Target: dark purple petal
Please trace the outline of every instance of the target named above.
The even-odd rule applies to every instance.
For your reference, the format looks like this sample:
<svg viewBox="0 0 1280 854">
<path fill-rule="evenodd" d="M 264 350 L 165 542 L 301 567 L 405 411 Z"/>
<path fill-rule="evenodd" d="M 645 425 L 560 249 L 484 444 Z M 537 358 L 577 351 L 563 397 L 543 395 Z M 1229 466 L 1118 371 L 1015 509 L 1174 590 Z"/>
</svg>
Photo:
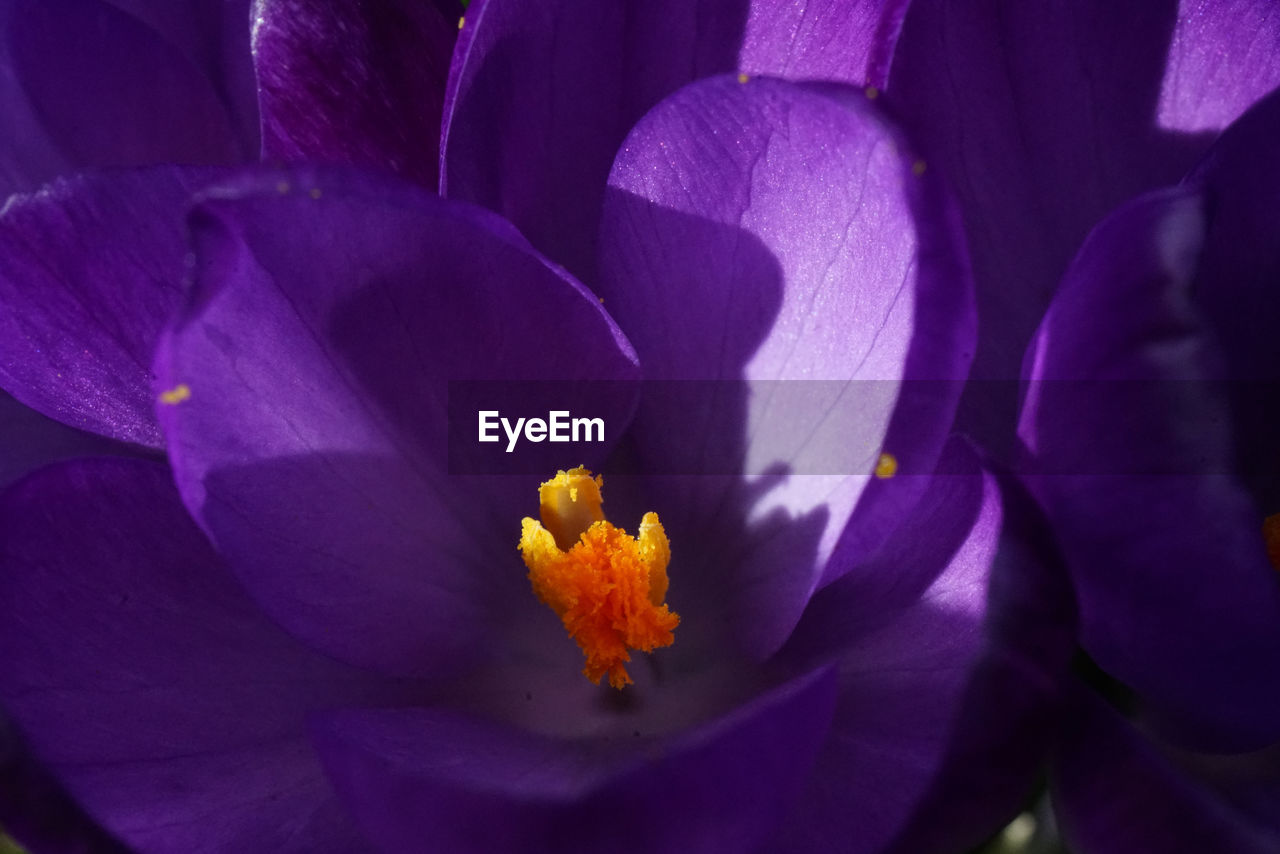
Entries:
<svg viewBox="0 0 1280 854">
<path fill-rule="evenodd" d="M 1256 675 L 1280 670 L 1280 580 L 1265 556 L 1261 515 L 1245 488 L 1233 478 L 1229 407 L 1219 382 L 1221 360 L 1192 303 L 1191 280 L 1196 271 L 1205 221 L 1197 193 L 1171 191 L 1140 198 L 1109 217 L 1091 234 L 1068 273 L 1029 353 L 1030 387 L 1019 430 L 1042 474 L 1031 483 L 1056 525 L 1080 602 L 1082 644 L 1104 670 L 1136 690 L 1171 732 L 1206 744 L 1241 750 L 1280 737 L 1280 684 Z"/>
<path fill-rule="evenodd" d="M 1280 512 L 1280 456 L 1276 452 L 1276 429 L 1280 421 L 1280 306 L 1275 287 L 1280 280 L 1280 229 L 1276 214 L 1280 201 L 1280 165 L 1277 161 L 1275 141 L 1280 131 L 1280 91 L 1265 98 L 1225 132 L 1187 183 L 1203 189 L 1207 199 L 1209 217 L 1202 262 L 1196 277 L 1194 298 L 1215 336 L 1227 365 L 1233 436 L 1238 469 L 1264 516 Z"/>
<path fill-rule="evenodd" d="M 1057 552 L 1048 523 L 1024 489 L 1009 476 L 999 478 L 1004 515 L 1000 543 L 992 562 L 983 657 L 974 667 L 963 695 L 963 704 L 949 731 L 946 757 L 924 798 L 918 803 L 904 831 L 896 837 L 890 850 L 896 854 L 943 854 L 976 847 L 1021 810 L 1039 777 L 1060 717 L 1068 670 L 1076 648 L 1077 614 L 1070 579 Z"/>
<path fill-rule="evenodd" d="M 12 198 L 0 214 L 0 301 L 8 309 L 0 315 L 0 384 L 23 403 L 68 425 L 127 442 L 158 448 L 163 443 L 153 413 L 151 359 L 160 333 L 179 305 L 186 269 L 183 219 L 193 192 L 219 173 L 211 169 L 162 167 L 144 171 L 83 176 L 58 181 L 36 194 Z"/>
<path fill-rule="evenodd" d="M 825 0 L 798 5 L 784 0 L 630 0 L 620 4 L 570 0 L 534 4 L 519 0 L 481 0 L 468 9 L 451 70 L 444 120 L 441 191 L 451 197 L 477 202 L 506 216 L 537 246 L 591 284 L 596 257 L 594 246 L 604 185 L 614 154 L 629 129 L 649 108 L 688 82 L 741 68 L 753 73 L 872 83 L 891 54 L 902 3 L 867 0 L 854 4 Z"/>
<path fill-rule="evenodd" d="M 142 165 L 160 163 L 210 164 L 235 162 L 244 158 L 226 106 L 209 78 L 182 51 L 145 24 L 101 0 L 8 0 L 0 9 L 8 17 L 1 29 L 17 86 L 5 94 L 18 102 L 3 105 L 18 114 L 21 128 L 33 120 L 45 130 L 47 141 L 71 168 Z M 53 176 L 38 167 L 55 165 L 48 157 L 33 155 L 32 169 L 15 175 L 15 184 L 0 189 L 0 194 L 35 188 Z"/>
<path fill-rule="evenodd" d="M 158 32 L 204 73 L 229 112 L 241 159 L 252 160 L 256 158 L 259 134 L 256 84 L 250 47 L 251 0 L 106 0 Z"/>
<path fill-rule="evenodd" d="M 446 22 L 432 6 L 408 0 L 367 4 L 353 0 L 324 4 L 298 0 L 264 0 L 257 5 L 253 41 L 263 121 L 263 156 L 275 160 L 350 164 L 387 169 L 433 189 L 437 187 L 441 112 L 451 49 L 457 31 L 453 21 Z"/>
<path fill-rule="evenodd" d="M 895 56 L 889 87 L 896 109 L 931 161 L 951 181 L 962 204 L 974 262 L 982 336 L 974 368 L 975 379 L 1002 382 L 974 384 L 961 409 L 961 424 L 991 444 L 1008 439 L 1016 414 L 1012 387 L 1024 349 L 1057 284 L 1083 238 L 1096 221 L 1122 201 L 1146 189 L 1176 183 L 1206 147 L 1212 135 L 1193 136 L 1160 127 L 1161 99 L 1217 99 L 1212 81 L 1194 75 L 1166 80 L 1173 69 L 1166 59 L 1175 26 L 1181 39 L 1175 53 L 1200 71 L 1215 62 L 1220 77 L 1270 89 L 1279 79 L 1259 80 L 1275 73 L 1276 48 L 1255 46 L 1241 54 L 1237 25 L 1202 26 L 1193 22 L 1197 3 L 1186 3 L 1181 25 L 1176 0 L 1129 4 L 1097 0 L 1048 0 L 1026 3 L 922 1 L 912 3 Z M 1231 87 L 1225 97 L 1234 103 L 1242 91 Z M 1210 5 L 1263 7 L 1263 2 Z"/>
<path fill-rule="evenodd" d="M 988 650 L 1000 648 L 985 636 L 988 587 L 994 563 L 1024 557 L 1006 552 L 1001 542 L 1005 527 L 1000 491 L 994 477 L 981 472 L 967 446 L 952 444 L 945 473 L 934 478 L 918 510 L 896 531 L 874 560 L 843 577 L 816 595 L 782 655 L 784 661 L 837 656 L 840 669 L 840 697 L 829 737 L 804 796 L 774 848 L 781 851 L 840 850 L 854 852 L 880 851 L 898 833 L 943 767 L 972 681 Z"/>
<path fill-rule="evenodd" d="M 1174 764 L 1137 730 L 1099 700 L 1082 694 L 1065 719 L 1067 725 L 1052 769 L 1051 790 L 1063 837 L 1075 849 L 1102 854 L 1126 854 L 1135 850 L 1173 852 L 1231 851 L 1241 854 L 1261 854 L 1277 850 L 1280 840 L 1274 825 L 1266 830 L 1231 808 L 1221 796 Z M 1268 807 L 1274 819 L 1274 799 Z"/>
<path fill-rule="evenodd" d="M 69 428 L 43 416 L 0 391 L 0 490 L 24 475 L 50 462 L 76 457 L 131 453 L 133 449 L 91 434 Z"/>
<path fill-rule="evenodd" d="M 633 380 L 637 369 L 630 347 L 593 295 L 532 252 L 504 221 L 470 206 L 443 200 L 411 186 L 344 172 L 321 177 L 302 171 L 256 178 L 208 197 L 193 216 L 197 279 L 183 318 L 159 350 L 160 414 L 180 490 L 192 513 L 263 607 L 288 630 L 341 659 L 398 673 L 437 672 L 486 652 L 487 621 L 515 596 L 525 607 L 531 603 L 515 547 L 521 516 L 536 507 L 537 476 L 517 480 L 452 476 L 448 431 L 449 380 Z M 634 388 L 601 402 L 597 414 L 622 429 L 634 405 Z M 468 415 L 466 437 L 475 437 L 475 410 Z"/>
<path fill-rule="evenodd" d="M 679 734 L 608 741 L 567 741 L 433 710 L 339 712 L 320 721 L 315 731 L 318 748 L 336 787 L 367 835 L 386 850 L 621 852 L 753 850 L 774 829 L 805 779 L 826 731 L 834 700 L 834 672 L 824 669 L 791 681 L 718 719 Z"/>
<path fill-rule="evenodd" d="M 31 755 L 12 720 L 0 708 L 0 829 L 0 844 L 10 837 L 32 851 L 51 854 L 127 854 L 127 849 L 104 832 L 67 793 L 61 784 Z"/>
<path fill-rule="evenodd" d="M 837 577 L 873 549 L 916 500 L 948 432 L 974 341 L 971 295 L 960 236 L 952 209 L 929 173 L 918 174 L 909 146 L 859 89 L 719 77 L 692 85 L 663 102 L 634 128 L 614 165 L 602 219 L 600 294 L 639 352 L 647 380 L 705 381 L 657 386 L 644 400 L 634 428 L 640 452 L 654 464 L 686 472 L 767 475 L 748 517 L 755 527 L 796 534 L 798 526 L 778 521 L 805 519 L 814 541 L 808 549 L 764 543 L 747 552 L 734 577 L 743 622 L 750 625 L 749 644 L 765 654 L 782 643 L 814 588 Z M 882 450 L 894 454 L 904 476 L 868 485 Z M 722 496 L 711 491 L 692 502 L 685 515 L 711 518 L 722 509 Z M 846 521 L 864 494 L 856 523 L 846 531 Z"/>
<path fill-rule="evenodd" d="M 0 496 L 0 609 L 0 698 L 33 749 L 95 819 L 132 846 L 147 850 L 180 851 L 219 849 L 347 850 L 354 841 L 304 735 L 305 717 L 310 711 L 363 703 L 396 704 L 423 693 L 418 685 L 387 682 L 313 653 L 266 620 L 225 569 L 185 513 L 164 466 L 155 462 L 92 460 L 61 464 L 34 475 Z"/>
</svg>

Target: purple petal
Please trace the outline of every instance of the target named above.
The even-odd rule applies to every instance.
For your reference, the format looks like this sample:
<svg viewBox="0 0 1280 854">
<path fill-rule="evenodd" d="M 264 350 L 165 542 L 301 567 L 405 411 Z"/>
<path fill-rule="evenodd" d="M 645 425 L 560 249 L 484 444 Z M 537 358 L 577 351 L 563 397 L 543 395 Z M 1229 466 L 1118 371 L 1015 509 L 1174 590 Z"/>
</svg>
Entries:
<svg viewBox="0 0 1280 854">
<path fill-rule="evenodd" d="M 1157 111 L 1157 120 L 1161 128 L 1189 133 L 1221 131 L 1280 82 L 1280 10 L 1269 0 L 1179 0 L 1177 17 L 1169 45 Z"/>
<path fill-rule="evenodd" d="M 186 254 L 181 223 L 193 192 L 219 173 L 211 169 L 164 167 L 137 172 L 86 176 L 57 181 L 40 193 L 12 198 L 0 215 L 0 301 L 11 310 L 0 315 L 0 384 L 25 404 L 66 424 L 126 442 L 158 448 L 162 442 L 153 412 L 150 364 L 158 336 L 180 303 Z"/>
<path fill-rule="evenodd" d="M 1280 200 L 1280 167 L 1275 156 L 1275 140 L 1280 131 L 1280 91 L 1265 98 L 1225 132 L 1187 183 L 1202 188 L 1208 199 L 1209 217 L 1202 262 L 1196 277 L 1195 300 L 1216 337 L 1227 366 L 1234 442 L 1238 468 L 1264 516 L 1280 511 L 1280 457 L 1276 455 L 1275 431 L 1280 419 L 1280 402 L 1276 393 L 1280 375 L 1280 344 L 1275 331 L 1280 327 L 1280 311 L 1274 292 L 1280 273 L 1280 233 L 1276 213 Z"/>
<path fill-rule="evenodd" d="M 947 474 L 936 476 L 916 513 L 892 536 L 875 559 L 817 593 L 782 656 L 786 660 L 836 655 L 841 669 L 840 695 L 831 732 L 806 792 L 775 847 L 779 851 L 839 850 L 852 852 L 879 852 L 898 833 L 944 767 L 953 743 L 968 734 L 958 727 L 967 703 L 983 703 L 966 693 L 1005 642 L 986 635 L 988 585 L 995 565 L 1004 564 L 1004 572 L 1025 572 L 1024 552 L 1001 540 L 1007 536 L 1000 490 L 994 478 L 980 471 L 969 449 L 955 443 L 947 457 Z M 997 713 L 985 722 L 1010 720 L 1009 711 L 986 708 Z"/>
<path fill-rule="evenodd" d="M 30 850 L 52 854 L 87 852 L 106 854 L 127 854 L 127 849 L 104 832 L 70 797 L 62 786 L 28 751 L 12 720 L 0 709 L 0 829 L 0 845 L 10 837 Z"/>
<path fill-rule="evenodd" d="M 253 160 L 259 148 L 258 110 L 255 78 L 250 47 L 251 0 L 109 0 L 105 0 L 155 30 L 204 73 L 229 111 L 241 159 Z"/>
<path fill-rule="evenodd" d="M 450 380 L 615 380 L 635 378 L 636 366 L 629 346 L 593 296 L 530 251 L 505 223 L 475 208 L 439 199 L 410 186 L 345 173 L 322 176 L 300 171 L 258 178 L 208 197 L 193 216 L 197 277 L 184 317 L 159 350 L 160 413 L 180 489 L 192 513 L 263 607 L 290 631 L 341 659 L 395 673 L 439 672 L 480 654 L 495 611 L 516 596 L 523 606 L 531 602 L 514 547 L 520 516 L 534 505 L 538 479 L 452 477 L 447 427 Z M 598 414 L 621 429 L 635 404 L 634 389 L 601 402 Z"/>
<path fill-rule="evenodd" d="M 445 81 L 456 28 L 430 6 L 417 2 L 393 2 L 370 5 L 352 1 L 327 4 L 289 0 L 266 0 L 257 6 L 253 41 L 263 118 L 263 156 L 275 160 L 338 163 L 388 169 L 435 190 L 438 180 L 440 122 Z"/>
<path fill-rule="evenodd" d="M 566 741 L 438 711 L 357 711 L 336 713 L 315 728 L 318 747 L 335 785 L 369 837 L 388 850 L 623 852 L 753 850 L 776 826 L 808 772 L 826 730 L 834 699 L 834 673 L 826 669 L 789 682 L 723 717 L 683 733 L 626 741 Z"/>
<path fill-rule="evenodd" d="M 390 683 L 312 653 L 264 618 L 225 569 L 183 511 L 165 466 L 151 462 L 93 459 L 48 467 L 0 497 L 4 571 L 0 574 L 0 643 L 7 652 L 0 662 L 0 697 L 31 745 L 92 816 L 130 845 L 147 851 L 282 847 L 286 850 L 347 850 L 353 840 L 304 735 L 304 717 L 313 710 L 363 703 L 396 704 L 423 692 L 411 683 Z"/>
<path fill-rule="evenodd" d="M 1137 850 L 1180 852 L 1225 851 L 1253 854 L 1275 851 L 1280 839 L 1274 826 L 1274 799 L 1269 805 L 1272 826 L 1265 830 L 1232 809 L 1220 795 L 1188 775 L 1116 713 L 1096 698 L 1082 697 L 1065 719 L 1068 723 L 1052 769 L 1051 790 L 1064 839 L 1075 849 L 1103 854 L 1123 854 Z M 1275 755 L 1269 757 L 1274 769 Z"/>
<path fill-rule="evenodd" d="M 1229 408 L 1215 379 L 1221 361 L 1191 302 L 1191 278 L 1196 271 L 1205 220 L 1196 193 L 1174 191 L 1146 196 L 1120 209 L 1094 230 L 1068 273 L 1029 354 L 1031 387 L 1019 429 L 1042 473 L 1031 483 L 1053 520 L 1069 564 L 1080 603 L 1082 644 L 1104 670 L 1133 688 L 1179 737 L 1238 750 L 1280 737 L 1280 685 L 1255 675 L 1280 669 L 1280 588 L 1264 551 L 1262 517 L 1245 488 L 1231 477 L 1232 457 Z"/>
<path fill-rule="evenodd" d="M 644 459 L 687 473 L 746 473 L 764 494 L 745 512 L 766 541 L 771 530 L 797 534 L 796 520 L 805 519 L 812 544 L 757 544 L 734 576 L 750 644 L 762 655 L 781 645 L 814 588 L 839 576 L 878 545 L 919 495 L 930 473 L 954 415 L 954 405 L 974 342 L 971 297 L 958 227 L 946 198 L 928 173 L 916 174 L 910 148 L 860 91 L 832 85 L 816 87 L 764 79 L 720 78 L 693 84 L 665 101 L 636 126 L 615 163 L 603 214 L 600 294 L 637 348 L 647 379 L 703 382 L 652 385 L 633 428 Z M 882 450 L 895 454 L 904 476 L 867 486 Z M 689 514 L 714 517 L 724 498 L 714 491 L 693 501 Z M 852 527 L 845 525 L 864 494 Z"/>
<path fill-rule="evenodd" d="M 72 168 L 143 165 L 170 162 L 197 164 L 229 163 L 244 159 L 226 107 L 211 81 L 181 51 L 139 20 L 99 0 L 9 0 L 2 11 L 10 16 L 3 31 L 17 86 L 10 97 L 26 96 L 12 108 L 20 115 L 26 112 L 45 129 L 49 143 Z M 52 177 L 48 172 L 36 171 L 15 175 L 16 183 L 2 191 L 30 190 Z M 54 164 L 44 159 L 34 166 Z"/>
<path fill-rule="evenodd" d="M 620 3 L 562 0 L 556 3 L 529 3 L 518 0 L 484 0 L 469 7 L 450 74 L 443 133 L 441 191 L 452 197 L 477 202 L 506 216 L 537 246 L 590 283 L 596 261 L 594 243 L 605 182 L 614 154 L 631 126 L 664 97 L 693 80 L 743 68 L 753 73 L 871 83 L 889 58 L 901 16 L 900 3 L 869 0 L 853 4 L 825 0 L 798 5 L 784 0 L 630 0 Z"/>
<path fill-rule="evenodd" d="M 960 199 L 974 261 L 982 336 L 974 367 L 974 378 L 1001 382 L 974 384 L 961 408 L 960 424 L 994 447 L 1008 440 L 1015 420 L 1014 380 L 1026 346 L 1060 278 L 1087 232 L 1107 211 L 1143 190 L 1175 183 L 1208 145 L 1209 138 L 1162 129 L 1157 119 L 1177 10 L 1174 0 L 1142 4 L 1117 4 L 1104 0 L 1049 0 L 1040 3 L 954 2 L 947 0 L 921 0 L 912 4 L 895 55 L 889 86 L 896 112 L 920 142 L 927 159 L 949 179 Z M 1232 80 L 1262 73 L 1249 55 L 1238 55 L 1230 42 L 1217 45 L 1193 35 L 1194 26 L 1182 32 L 1189 41 L 1182 51 L 1218 57 Z"/>
<path fill-rule="evenodd" d="M 116 454 L 131 454 L 134 449 L 99 437 L 66 427 L 43 416 L 18 402 L 8 395 L 0 391 L 0 490 L 28 473 L 50 462 L 77 457 Z"/>
<path fill-rule="evenodd" d="M 823 0 L 816 2 L 797 3 L 780 0 L 753 0 L 750 4 L 738 58 L 738 69 L 754 75 L 768 75 L 800 80 L 828 80 L 867 85 L 883 89 L 886 84 L 894 50 L 909 3 L 904 0 Z"/>
</svg>

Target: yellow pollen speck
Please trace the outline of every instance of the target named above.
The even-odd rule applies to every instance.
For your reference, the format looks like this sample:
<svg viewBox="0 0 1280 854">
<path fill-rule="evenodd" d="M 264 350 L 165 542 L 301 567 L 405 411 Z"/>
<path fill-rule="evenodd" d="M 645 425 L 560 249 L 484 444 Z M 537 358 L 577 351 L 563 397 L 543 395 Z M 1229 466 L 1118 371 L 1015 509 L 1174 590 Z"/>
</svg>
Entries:
<svg viewBox="0 0 1280 854">
<path fill-rule="evenodd" d="M 312 188 L 309 192 L 310 198 L 314 199 L 318 199 L 322 196 L 322 192 L 320 188 Z"/>
<path fill-rule="evenodd" d="M 1263 524 L 1263 532 L 1267 553 L 1272 566 L 1280 571 L 1280 512 L 1265 518 Z"/>
<path fill-rule="evenodd" d="M 873 86 L 867 86 L 864 91 L 866 97 L 871 100 L 876 99 L 879 95 L 879 91 L 877 87 Z"/>
<path fill-rule="evenodd" d="M 276 190 L 281 194 L 285 194 L 290 193 L 291 187 L 288 181 L 281 180 L 277 185 Z"/>
<path fill-rule="evenodd" d="M 161 403 L 168 405 L 175 405 L 189 399 L 191 395 L 190 387 L 187 384 L 183 383 L 167 391 L 162 392 L 159 396 Z"/>
<path fill-rule="evenodd" d="M 458 20 L 458 30 L 462 30 L 465 24 L 465 16 L 461 16 Z"/>
<path fill-rule="evenodd" d="M 750 76 L 746 72 L 741 72 L 737 75 L 737 79 L 740 84 L 745 84 L 750 80 Z"/>
<path fill-rule="evenodd" d="M 896 457 L 889 453 L 885 452 L 880 454 L 875 467 L 874 473 L 877 478 L 886 479 L 893 477 L 896 473 L 898 468 L 898 463 Z"/>
<path fill-rule="evenodd" d="M 605 520 L 601 509 L 603 477 L 594 477 L 583 466 L 560 473 L 539 487 L 541 522 L 524 517 L 519 546 L 535 595 L 555 612 L 587 658 L 583 673 L 596 685 L 607 673 L 610 685 L 619 690 L 632 681 L 624 666 L 631 658 L 628 650 L 649 651 L 672 644 L 679 618 L 664 602 L 669 582 L 666 570 L 670 559 L 670 544 L 655 512 L 645 513 L 635 538 Z"/>
<path fill-rule="evenodd" d="M 913 175 L 920 176 L 926 171 L 926 164 L 924 160 L 916 160 L 913 164 L 911 168 Z"/>
</svg>

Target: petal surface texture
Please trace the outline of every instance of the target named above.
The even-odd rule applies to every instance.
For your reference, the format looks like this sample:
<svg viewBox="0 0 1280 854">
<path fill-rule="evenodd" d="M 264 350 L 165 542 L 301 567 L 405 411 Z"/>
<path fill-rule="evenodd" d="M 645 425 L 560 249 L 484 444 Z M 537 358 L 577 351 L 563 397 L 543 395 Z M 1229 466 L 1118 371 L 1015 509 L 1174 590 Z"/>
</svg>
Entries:
<svg viewBox="0 0 1280 854">
<path fill-rule="evenodd" d="M 372 5 L 351 1 L 323 4 L 286 0 L 268 0 L 257 5 L 253 42 L 263 117 L 263 155 L 268 160 L 338 163 L 387 169 L 435 190 L 437 182 L 440 121 L 445 83 L 456 27 L 430 5 L 400 0 Z"/>
<path fill-rule="evenodd" d="M 724 77 L 695 83 L 660 104 L 629 135 L 611 173 L 602 226 L 600 294 L 637 349 L 648 385 L 634 429 L 645 465 L 682 474 L 715 475 L 686 497 L 683 519 L 710 527 L 732 511 L 743 515 L 752 545 L 735 571 L 733 611 L 756 653 L 767 653 L 782 643 L 812 592 L 867 557 L 917 500 L 949 430 L 975 336 L 967 267 L 954 210 L 927 170 L 920 172 L 908 145 L 860 88 Z M 897 476 L 873 478 L 883 451 L 893 455 Z M 758 494 L 745 497 L 741 474 Z"/>
<path fill-rule="evenodd" d="M 631 349 L 595 298 L 559 270 L 551 268 L 497 217 L 405 185 L 343 172 L 325 177 L 299 172 L 255 179 L 211 197 L 193 214 L 197 280 L 184 314 L 161 348 L 156 366 L 162 396 L 159 409 L 184 501 L 253 595 L 287 629 L 340 659 L 397 673 L 422 673 L 461 666 L 466 656 L 482 654 L 489 621 L 515 595 L 526 598 L 513 537 L 530 484 L 450 476 L 449 380 L 625 380 L 636 376 Z M 622 427 L 635 402 L 622 394 L 595 413 Z M 467 415 L 466 438 L 474 442 L 476 412 Z"/>
<path fill-rule="evenodd" d="M 0 501 L 3 536 L 0 637 L 6 653 L 0 661 L 0 697 L 39 759 L 47 764 L 95 819 L 136 850 L 181 852 L 271 848 L 287 851 L 345 851 L 358 844 L 320 770 L 305 735 L 305 718 L 310 711 L 349 705 L 404 703 L 415 694 L 414 683 L 391 683 L 313 653 L 267 620 L 226 570 L 186 514 L 162 463 L 128 460 L 79 460 L 48 468 L 8 490 Z"/>
<path fill-rule="evenodd" d="M 183 223 L 192 195 L 216 174 L 212 169 L 159 167 L 152 169 L 59 179 L 38 193 L 12 198 L 0 214 L 0 301 L 11 309 L 0 315 L 0 385 L 27 405 L 68 425 L 122 441 L 157 448 L 163 444 L 153 412 L 151 361 L 160 333 L 181 302 L 188 250 L 183 237 Z"/>
<path fill-rule="evenodd" d="M 664 97 L 696 79 L 734 71 L 882 85 L 905 6 L 896 0 L 814 0 L 800 4 L 779 0 L 632 0 L 605 4 L 583 0 L 531 4 L 514 0 L 484 0 L 468 8 L 450 75 L 443 140 L 441 191 L 448 196 L 478 203 L 505 215 L 542 250 L 592 285 L 595 256 L 593 244 L 604 186 L 614 154 L 631 126 Z"/>
</svg>

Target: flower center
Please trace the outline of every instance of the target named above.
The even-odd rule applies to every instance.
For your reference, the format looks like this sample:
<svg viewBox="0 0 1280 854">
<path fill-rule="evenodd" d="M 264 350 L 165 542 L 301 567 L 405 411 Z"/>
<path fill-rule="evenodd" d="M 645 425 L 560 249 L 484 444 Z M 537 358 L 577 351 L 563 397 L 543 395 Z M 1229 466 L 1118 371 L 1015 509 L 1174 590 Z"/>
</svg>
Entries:
<svg viewBox="0 0 1280 854">
<path fill-rule="evenodd" d="M 1280 569 L 1280 512 L 1265 518 L 1263 524 L 1263 533 L 1268 556 L 1273 567 Z"/>
<path fill-rule="evenodd" d="M 669 542 L 655 512 L 645 513 L 636 538 L 605 520 L 601 507 L 603 478 L 581 467 L 559 473 L 539 487 L 541 523 L 524 517 L 519 545 L 534 593 L 560 617 L 570 637 L 578 643 L 586 658 L 585 675 L 596 685 L 607 672 L 610 684 L 619 690 L 632 681 L 623 665 L 630 660 L 629 648 L 646 652 L 672 644 L 679 617 L 663 603 L 668 587 Z"/>
</svg>

